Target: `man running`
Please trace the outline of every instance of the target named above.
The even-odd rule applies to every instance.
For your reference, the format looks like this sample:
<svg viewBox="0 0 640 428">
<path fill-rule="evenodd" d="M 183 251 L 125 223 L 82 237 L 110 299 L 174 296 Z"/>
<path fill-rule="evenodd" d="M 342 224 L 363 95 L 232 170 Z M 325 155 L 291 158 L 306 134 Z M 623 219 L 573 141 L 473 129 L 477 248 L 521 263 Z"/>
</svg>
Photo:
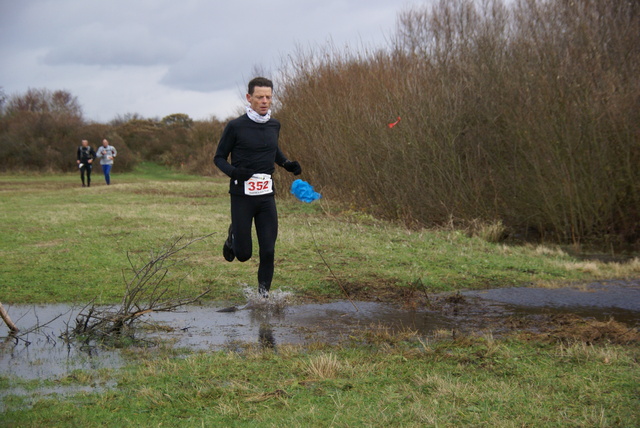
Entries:
<svg viewBox="0 0 640 428">
<path fill-rule="evenodd" d="M 214 164 L 230 178 L 231 220 L 228 236 L 223 246 L 223 257 L 230 262 L 236 258 L 243 263 L 252 257 L 252 222 L 255 222 L 259 248 L 258 291 L 261 296 L 268 298 L 274 271 L 274 257 L 278 228 L 278 220 L 271 173 L 275 170 L 274 163 L 297 176 L 301 173 L 300 163 L 293 161 L 289 161 L 278 147 L 280 123 L 271 117 L 271 109 L 273 82 L 260 76 L 249 81 L 246 98 L 249 104 L 245 114 L 229 122 L 223 132 L 214 159 Z M 231 154 L 231 164 L 227 159 Z"/>
<path fill-rule="evenodd" d="M 107 139 L 103 139 L 102 145 L 98 150 L 96 156 L 100 158 L 100 162 L 105 179 L 107 185 L 110 185 L 110 174 L 115 158 L 117 154 L 116 148 L 110 145 Z"/>
<path fill-rule="evenodd" d="M 90 188 L 91 180 L 92 163 L 96 156 L 96 153 L 91 146 L 89 146 L 88 140 L 82 140 L 81 143 L 77 150 L 77 163 L 79 167 L 82 184 L 82 187 L 85 187 L 85 171 L 87 179 L 86 186 Z"/>
</svg>

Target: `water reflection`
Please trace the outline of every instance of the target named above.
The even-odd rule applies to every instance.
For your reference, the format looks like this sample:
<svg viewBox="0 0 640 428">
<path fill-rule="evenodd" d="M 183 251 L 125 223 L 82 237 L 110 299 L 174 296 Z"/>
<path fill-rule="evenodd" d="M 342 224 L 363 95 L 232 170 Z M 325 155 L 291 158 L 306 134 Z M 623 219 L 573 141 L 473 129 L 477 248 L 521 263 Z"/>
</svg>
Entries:
<svg viewBox="0 0 640 428">
<path fill-rule="evenodd" d="M 272 326 L 268 323 L 264 323 L 260 325 L 259 332 L 259 342 L 260 346 L 264 349 L 275 349 L 276 345 L 276 341 L 273 332 Z"/>
<path fill-rule="evenodd" d="M 270 349 L 275 350 L 276 346 L 276 340 L 273 327 L 274 323 L 282 325 L 284 322 L 286 317 L 284 309 L 268 307 L 261 307 L 250 311 L 249 317 L 252 325 L 259 325 L 258 332 L 258 343 L 262 349 Z"/>
</svg>

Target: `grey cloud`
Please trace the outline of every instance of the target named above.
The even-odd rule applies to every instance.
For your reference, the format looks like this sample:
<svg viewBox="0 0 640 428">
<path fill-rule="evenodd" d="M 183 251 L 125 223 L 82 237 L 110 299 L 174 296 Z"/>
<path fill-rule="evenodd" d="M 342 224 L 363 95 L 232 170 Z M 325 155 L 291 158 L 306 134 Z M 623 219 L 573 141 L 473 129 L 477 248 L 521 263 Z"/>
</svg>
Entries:
<svg viewBox="0 0 640 428">
<path fill-rule="evenodd" d="M 139 26 L 130 26 L 122 28 L 105 28 L 101 25 L 84 26 L 69 34 L 67 40 L 51 49 L 42 59 L 43 63 L 49 65 L 77 64 L 84 65 L 97 65 L 101 66 L 122 65 L 144 66 L 175 63 L 183 54 L 183 49 L 180 44 L 170 39 L 152 34 L 146 27 Z"/>
<path fill-rule="evenodd" d="M 7 92 L 19 92 L 31 87 L 65 88 L 77 95 L 94 115 L 108 118 L 131 108 L 146 116 L 161 115 L 175 110 L 176 99 L 186 104 L 212 102 L 211 111 L 225 111 L 218 103 L 229 103 L 228 98 L 213 97 L 220 89 L 229 94 L 243 87 L 254 65 L 278 72 L 281 58 L 293 53 L 298 45 L 303 48 L 322 45 L 331 39 L 340 48 L 346 44 L 357 46 L 362 42 L 383 46 L 382 32 L 392 30 L 396 12 L 409 4 L 434 0 L 325 0 L 318 2 L 291 0 L 273 0 L 267 3 L 257 0 L 230 1 L 214 0 L 120 0 L 98 1 L 74 0 L 0 0 L 0 50 L 3 60 L 0 82 Z M 106 96 L 115 98 L 113 105 L 100 102 Z"/>
<path fill-rule="evenodd" d="M 359 47 L 359 41 L 379 38 L 382 24 L 394 19 L 398 4 L 390 5 L 385 0 L 373 0 L 364 7 L 361 3 L 330 0 L 324 3 L 311 4 L 292 0 L 271 1 L 267 8 L 253 9 L 250 4 L 230 3 L 223 6 L 215 13 L 203 13 L 198 15 L 193 26 L 184 32 L 182 36 L 200 41 L 190 47 L 184 57 L 170 66 L 160 83 L 168 87 L 203 92 L 232 88 L 242 84 L 255 65 L 270 70 L 280 69 L 282 59 L 292 52 L 297 44 L 304 47 L 317 45 L 322 46 L 334 38 L 341 43 L 349 42 L 354 47 Z M 369 25 L 354 29 L 354 22 L 360 16 L 365 17 Z M 205 24 L 204 16 L 211 21 Z"/>
<path fill-rule="evenodd" d="M 170 87 L 200 92 L 208 92 L 226 89 L 234 87 L 244 70 L 252 65 L 248 59 L 234 49 L 229 42 L 218 39 L 198 44 L 191 48 L 182 60 L 170 66 L 165 76 L 161 79 L 160 83 Z"/>
</svg>

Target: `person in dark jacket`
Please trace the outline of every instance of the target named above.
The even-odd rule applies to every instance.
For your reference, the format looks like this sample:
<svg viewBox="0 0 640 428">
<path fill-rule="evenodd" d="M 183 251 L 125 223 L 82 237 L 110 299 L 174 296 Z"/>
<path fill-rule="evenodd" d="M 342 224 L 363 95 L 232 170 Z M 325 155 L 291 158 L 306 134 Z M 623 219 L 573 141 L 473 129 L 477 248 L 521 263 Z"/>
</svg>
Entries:
<svg viewBox="0 0 640 428">
<path fill-rule="evenodd" d="M 89 145 L 88 140 L 82 140 L 81 145 L 77 149 L 77 163 L 80 170 L 80 174 L 82 183 L 82 187 L 90 187 L 91 183 L 91 179 L 92 163 L 96 156 L 96 153 L 93 148 Z M 87 180 L 85 185 L 85 172 Z"/>
<path fill-rule="evenodd" d="M 267 299 L 271 285 L 274 269 L 275 244 L 278 230 L 278 221 L 272 177 L 276 164 L 297 176 L 302 172 L 299 162 L 288 160 L 278 146 L 280 123 L 271 117 L 271 109 L 273 83 L 268 79 L 258 76 L 249 82 L 246 98 L 249 104 L 245 114 L 229 122 L 223 132 L 214 157 L 214 164 L 230 178 L 231 220 L 227 239 L 223 246 L 223 257 L 230 262 L 236 259 L 242 262 L 249 260 L 252 255 L 252 223 L 255 223 L 259 246 L 258 293 Z M 231 162 L 227 161 L 230 154 Z"/>
</svg>

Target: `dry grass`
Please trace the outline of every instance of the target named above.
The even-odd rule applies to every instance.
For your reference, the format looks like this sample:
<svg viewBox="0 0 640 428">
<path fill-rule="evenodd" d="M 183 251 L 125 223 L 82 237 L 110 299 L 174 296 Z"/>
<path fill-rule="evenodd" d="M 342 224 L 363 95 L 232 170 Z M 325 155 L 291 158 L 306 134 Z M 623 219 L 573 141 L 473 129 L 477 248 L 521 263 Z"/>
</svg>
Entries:
<svg viewBox="0 0 640 428">
<path fill-rule="evenodd" d="M 600 343 L 623 344 L 636 343 L 640 342 L 640 332 L 635 328 L 616 321 L 612 319 L 606 322 L 590 319 L 585 319 L 572 315 L 560 315 L 555 317 L 547 335 L 550 339 L 564 343 L 576 343 L 595 344 Z"/>
<path fill-rule="evenodd" d="M 488 242 L 496 243 L 505 239 L 507 235 L 507 228 L 501 220 L 491 222 L 487 222 L 478 220 L 474 220 L 469 227 L 469 234 L 472 236 L 476 236 Z"/>
<path fill-rule="evenodd" d="M 568 270 L 577 270 L 584 273 L 588 273 L 592 275 L 596 275 L 600 273 L 600 269 L 598 263 L 594 262 L 569 262 L 563 264 L 563 267 Z"/>
<path fill-rule="evenodd" d="M 539 245 L 535 247 L 535 253 L 539 255 L 548 255 L 552 256 L 565 257 L 567 254 L 561 248 L 557 247 L 550 247 L 542 245 Z"/>
<path fill-rule="evenodd" d="M 289 396 L 284 390 L 280 389 L 276 389 L 276 390 L 255 395 L 252 396 L 246 399 L 247 402 L 257 403 L 267 401 L 274 399 L 282 398 L 286 398 Z"/>
<path fill-rule="evenodd" d="M 595 278 L 599 278 L 603 279 L 610 278 L 634 278 L 640 275 L 640 258 L 637 257 L 626 262 L 608 262 L 594 261 L 572 262 L 565 262 L 561 265 L 568 271 L 577 270 L 577 271 L 589 274 Z"/>
<path fill-rule="evenodd" d="M 462 382 L 454 377 L 448 376 L 425 374 L 421 375 L 416 375 L 414 378 L 414 384 L 419 387 L 426 387 L 432 389 L 437 396 L 442 396 L 452 400 L 469 400 L 477 391 L 476 387 L 465 382 Z"/>
<path fill-rule="evenodd" d="M 615 276 L 620 277 L 631 277 L 635 276 L 640 275 L 640 258 L 637 257 L 625 263 L 610 263 L 609 266 L 613 271 Z"/>
<path fill-rule="evenodd" d="M 311 378 L 318 379 L 327 379 L 334 378 L 339 374 L 342 369 L 342 365 L 338 360 L 335 354 L 331 353 L 323 353 L 310 359 L 306 365 L 306 372 Z"/>
<path fill-rule="evenodd" d="M 438 329 L 433 332 L 433 337 L 438 340 L 451 339 L 454 335 L 454 330 L 442 329 Z"/>
<path fill-rule="evenodd" d="M 399 330 L 395 330 L 384 324 L 379 323 L 377 324 L 373 324 L 358 333 L 357 337 L 362 339 L 366 343 L 381 345 L 382 344 L 394 345 L 403 342 L 410 341 L 416 339 L 418 335 L 418 331 L 407 327 L 404 327 Z"/>
<path fill-rule="evenodd" d="M 558 355 L 562 358 L 567 358 L 582 361 L 595 361 L 607 364 L 617 363 L 621 358 L 621 354 L 618 349 L 608 346 L 599 346 L 597 347 L 592 344 L 580 341 L 568 344 L 562 343 L 558 344 Z"/>
</svg>

